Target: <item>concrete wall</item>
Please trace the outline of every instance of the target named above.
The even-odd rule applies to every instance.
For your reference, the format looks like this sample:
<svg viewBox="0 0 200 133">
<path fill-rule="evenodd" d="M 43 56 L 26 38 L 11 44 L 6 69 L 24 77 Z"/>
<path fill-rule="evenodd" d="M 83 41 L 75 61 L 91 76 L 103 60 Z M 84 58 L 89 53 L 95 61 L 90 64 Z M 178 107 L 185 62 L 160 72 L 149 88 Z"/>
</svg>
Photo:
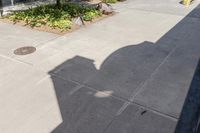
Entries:
<svg viewBox="0 0 200 133">
<path fill-rule="evenodd" d="M 11 0 L 0 0 L 2 1 L 2 5 L 5 6 L 11 5 Z"/>
<path fill-rule="evenodd" d="M 22 2 L 26 2 L 26 0 L 5 0 L 1 0 L 2 2 L 3 7 L 7 6 L 11 6 L 12 4 L 12 2 L 10 1 L 14 1 L 13 4 L 16 3 Z"/>
</svg>

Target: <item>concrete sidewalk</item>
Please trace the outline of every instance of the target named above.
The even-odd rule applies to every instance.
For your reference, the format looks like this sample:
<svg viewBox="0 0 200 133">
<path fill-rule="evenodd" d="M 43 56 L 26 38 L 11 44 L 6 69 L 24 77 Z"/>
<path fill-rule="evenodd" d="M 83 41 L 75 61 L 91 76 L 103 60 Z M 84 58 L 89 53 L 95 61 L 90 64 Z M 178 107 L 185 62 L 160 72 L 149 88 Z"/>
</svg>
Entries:
<svg viewBox="0 0 200 133">
<path fill-rule="evenodd" d="M 1 67 L 0 72 L 0 104 L 2 108 L 0 111 L 0 132 L 5 133 L 50 133 L 48 132 L 57 133 L 174 133 L 178 120 L 183 112 L 182 107 L 187 105 L 185 99 L 189 96 L 188 91 L 192 89 L 194 79 L 196 79 L 200 54 L 200 20 L 199 1 L 197 1 L 191 6 L 187 8 L 177 3 L 180 1 L 174 0 L 167 2 L 164 0 L 151 0 L 147 2 L 144 0 L 134 0 L 114 5 L 118 13 L 114 16 L 80 29 L 72 33 L 61 36 L 27 29 L 16 26 L 0 23 L 0 45 L 0 63 Z M 25 45 L 37 46 L 37 52 L 24 56 L 17 56 L 12 54 L 13 49 Z M 190 131 L 190 126 L 184 131 L 179 130 L 183 133 Z M 18 32 L 11 32 L 12 29 Z"/>
</svg>

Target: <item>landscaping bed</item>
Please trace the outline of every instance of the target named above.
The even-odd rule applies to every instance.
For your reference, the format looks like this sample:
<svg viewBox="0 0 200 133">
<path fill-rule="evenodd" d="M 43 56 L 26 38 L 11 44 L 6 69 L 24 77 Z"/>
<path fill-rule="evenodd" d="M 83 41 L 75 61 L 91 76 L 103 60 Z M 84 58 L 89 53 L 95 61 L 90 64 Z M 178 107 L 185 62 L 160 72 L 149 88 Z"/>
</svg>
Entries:
<svg viewBox="0 0 200 133">
<path fill-rule="evenodd" d="M 81 24 L 77 24 L 77 21 L 82 23 L 86 25 L 92 22 L 94 22 L 101 19 L 111 15 L 113 14 L 106 14 L 108 15 L 103 14 L 101 10 L 95 7 L 97 6 L 88 5 L 84 5 L 77 3 L 64 3 L 66 4 L 62 4 L 59 8 L 55 4 L 47 5 L 43 5 L 33 8 L 28 9 L 26 10 L 13 12 L 13 13 L 7 16 L 4 16 L 4 17 L 0 19 L 5 22 L 12 23 L 25 26 L 39 30 L 51 32 L 59 34 L 64 34 L 64 33 L 72 31 L 80 27 Z"/>
</svg>

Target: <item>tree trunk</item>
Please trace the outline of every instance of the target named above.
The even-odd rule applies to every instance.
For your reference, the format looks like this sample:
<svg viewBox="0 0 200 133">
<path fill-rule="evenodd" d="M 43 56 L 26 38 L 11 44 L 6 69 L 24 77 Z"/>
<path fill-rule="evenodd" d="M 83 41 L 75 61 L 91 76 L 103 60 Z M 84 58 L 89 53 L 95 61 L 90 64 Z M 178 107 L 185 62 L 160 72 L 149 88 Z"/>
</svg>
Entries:
<svg viewBox="0 0 200 133">
<path fill-rule="evenodd" d="M 3 6 L 3 4 L 2 0 L 0 0 L 0 10 Z"/>
<path fill-rule="evenodd" d="M 61 1 L 60 0 L 56 0 L 56 5 L 60 10 L 61 6 Z"/>
<path fill-rule="evenodd" d="M 3 14 L 3 4 L 2 0 L 0 0 L 0 16 L 4 15 Z"/>
</svg>

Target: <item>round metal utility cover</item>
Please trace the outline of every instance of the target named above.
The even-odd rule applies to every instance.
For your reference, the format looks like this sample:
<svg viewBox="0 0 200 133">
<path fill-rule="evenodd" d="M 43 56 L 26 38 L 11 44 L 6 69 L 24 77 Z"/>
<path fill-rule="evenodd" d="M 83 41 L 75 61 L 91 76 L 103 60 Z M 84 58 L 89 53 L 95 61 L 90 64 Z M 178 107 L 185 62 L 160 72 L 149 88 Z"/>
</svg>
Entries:
<svg viewBox="0 0 200 133">
<path fill-rule="evenodd" d="M 36 48 L 31 46 L 25 46 L 27 47 L 22 47 L 15 50 L 14 49 L 14 54 L 19 55 L 25 55 L 30 54 L 36 51 Z"/>
</svg>

